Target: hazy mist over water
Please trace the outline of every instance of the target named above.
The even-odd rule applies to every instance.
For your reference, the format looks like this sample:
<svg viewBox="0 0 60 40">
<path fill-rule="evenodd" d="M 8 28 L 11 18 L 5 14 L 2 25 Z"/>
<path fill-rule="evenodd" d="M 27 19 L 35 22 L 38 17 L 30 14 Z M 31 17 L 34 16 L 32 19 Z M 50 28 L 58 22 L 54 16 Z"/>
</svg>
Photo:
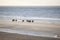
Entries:
<svg viewBox="0 0 60 40">
<path fill-rule="evenodd" d="M 24 19 L 24 16 L 26 18 L 26 17 L 29 17 L 29 18 L 32 17 L 31 19 L 35 19 L 38 18 L 39 19 L 40 18 L 40 20 L 39 21 L 47 21 L 47 19 L 59 19 L 54 21 L 54 22 L 60 22 L 60 7 L 0 7 L 0 20 L 9 20 L 9 19 L 16 18 L 16 19 L 20 19 L 20 17 Z M 52 20 L 49 20 L 49 21 L 53 22 Z M 41 18 L 43 18 L 41 19 Z M 44 19 L 46 19 L 44 20 Z"/>
</svg>

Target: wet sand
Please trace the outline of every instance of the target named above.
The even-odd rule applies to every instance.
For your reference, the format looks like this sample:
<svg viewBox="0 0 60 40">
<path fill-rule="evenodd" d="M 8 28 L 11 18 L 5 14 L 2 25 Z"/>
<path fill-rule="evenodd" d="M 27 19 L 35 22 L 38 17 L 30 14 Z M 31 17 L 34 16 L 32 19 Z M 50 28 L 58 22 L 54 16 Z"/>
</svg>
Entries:
<svg viewBox="0 0 60 40">
<path fill-rule="evenodd" d="M 0 32 L 0 40 L 60 40 L 60 38 L 52 38 L 44 37 L 32 36 L 26 35 L 14 34 L 2 32 Z"/>
<path fill-rule="evenodd" d="M 26 31 L 30 31 L 39 32 L 43 32 L 53 34 L 59 35 L 57 36 L 60 37 L 60 24 L 54 24 L 42 23 L 34 23 L 22 22 L 17 22 L 5 21 L 0 21 L 0 30 L 1 28 L 6 29 L 10 29 L 20 31 L 18 30 L 22 31 L 20 30 Z M 39 39 L 44 40 L 60 40 L 56 38 L 47 38 L 37 37 L 33 36 L 35 37 L 26 35 L 15 34 L 7 33 L 0 32 L 0 39 L 3 40 L 13 40 L 11 39 L 16 40 L 21 40 L 19 39 L 24 40 L 24 39 L 27 40 L 41 40 Z"/>
</svg>

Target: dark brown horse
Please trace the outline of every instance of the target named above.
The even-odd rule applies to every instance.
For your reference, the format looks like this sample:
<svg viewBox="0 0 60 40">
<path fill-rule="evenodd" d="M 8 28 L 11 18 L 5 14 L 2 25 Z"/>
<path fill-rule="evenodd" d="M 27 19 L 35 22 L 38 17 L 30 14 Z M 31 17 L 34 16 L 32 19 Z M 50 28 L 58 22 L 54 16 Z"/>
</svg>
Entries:
<svg viewBox="0 0 60 40">
<path fill-rule="evenodd" d="M 24 22 L 24 20 L 21 21 Z"/>
<path fill-rule="evenodd" d="M 17 21 L 17 19 L 12 19 L 12 21 Z"/>
<path fill-rule="evenodd" d="M 32 20 L 25 20 L 28 22 L 35 22 Z"/>
</svg>

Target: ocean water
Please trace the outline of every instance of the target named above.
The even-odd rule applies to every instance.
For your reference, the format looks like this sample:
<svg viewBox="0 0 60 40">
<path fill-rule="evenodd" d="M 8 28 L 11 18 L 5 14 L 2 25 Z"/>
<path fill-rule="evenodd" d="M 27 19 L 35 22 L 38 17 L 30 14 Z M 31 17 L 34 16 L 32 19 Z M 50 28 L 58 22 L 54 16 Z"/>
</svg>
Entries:
<svg viewBox="0 0 60 40">
<path fill-rule="evenodd" d="M 30 20 L 35 20 L 35 22 L 41 22 L 54 23 L 60 23 L 60 7 L 0 7 L 0 20 L 10 20 L 15 19 L 20 20 L 24 19 L 25 20 L 30 19 L 28 20 L 32 19 Z"/>
</svg>

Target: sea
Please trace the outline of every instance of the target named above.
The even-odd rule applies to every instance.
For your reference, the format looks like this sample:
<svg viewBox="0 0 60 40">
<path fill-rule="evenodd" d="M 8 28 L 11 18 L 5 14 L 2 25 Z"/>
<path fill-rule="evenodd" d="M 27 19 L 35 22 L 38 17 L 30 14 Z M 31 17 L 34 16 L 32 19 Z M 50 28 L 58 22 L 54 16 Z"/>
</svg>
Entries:
<svg viewBox="0 0 60 40">
<path fill-rule="evenodd" d="M 10 21 L 13 19 L 17 19 L 18 21 L 23 20 L 34 20 L 34 22 L 40 22 L 53 23 L 60 23 L 60 6 L 0 6 L 0 20 L 4 20 L 5 22 L 5 20 Z"/>
</svg>

